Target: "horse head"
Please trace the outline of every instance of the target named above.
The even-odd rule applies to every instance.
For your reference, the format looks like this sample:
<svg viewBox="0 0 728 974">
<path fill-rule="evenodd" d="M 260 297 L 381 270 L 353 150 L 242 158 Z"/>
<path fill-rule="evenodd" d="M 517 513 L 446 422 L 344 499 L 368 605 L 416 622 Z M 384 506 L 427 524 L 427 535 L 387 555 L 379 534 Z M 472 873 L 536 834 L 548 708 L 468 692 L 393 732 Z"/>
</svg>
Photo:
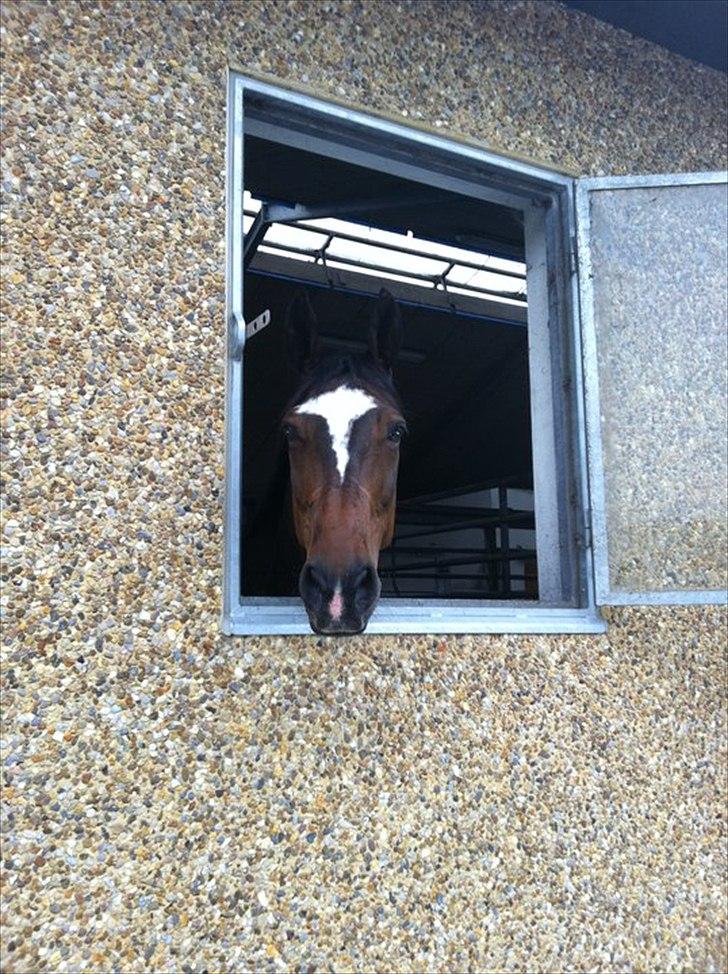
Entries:
<svg viewBox="0 0 728 974">
<path fill-rule="evenodd" d="M 307 556 L 299 577 L 299 589 L 313 631 L 323 634 L 354 634 L 364 630 L 382 591 L 377 569 L 380 549 L 390 544 L 394 529 L 399 448 L 406 426 L 392 376 L 392 367 L 398 348 L 401 328 L 399 310 L 390 292 L 381 289 L 369 331 L 368 351 L 362 354 L 321 356 L 316 320 L 307 296 L 296 296 L 288 309 L 287 332 L 289 352 L 300 377 L 298 388 L 286 407 L 281 428 L 288 445 L 294 525 L 297 537 Z"/>
</svg>

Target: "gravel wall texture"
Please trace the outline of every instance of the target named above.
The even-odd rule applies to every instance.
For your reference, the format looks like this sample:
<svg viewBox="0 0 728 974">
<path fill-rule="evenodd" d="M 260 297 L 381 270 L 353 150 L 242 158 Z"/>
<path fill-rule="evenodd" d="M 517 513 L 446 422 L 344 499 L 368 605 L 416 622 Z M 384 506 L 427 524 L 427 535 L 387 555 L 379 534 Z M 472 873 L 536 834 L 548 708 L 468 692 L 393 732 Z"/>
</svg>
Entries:
<svg viewBox="0 0 728 974">
<path fill-rule="evenodd" d="M 341 97 L 585 173 L 715 169 L 725 166 L 725 77 L 552 3 L 247 2 L 242 3 L 4 3 L 3 8 L 3 338 L 4 342 L 3 701 L 3 971 L 460 970 L 725 970 L 725 611 L 712 608 L 611 610 L 608 635 L 586 638 L 225 639 L 219 632 L 223 415 L 224 75 L 228 60 Z"/>
</svg>

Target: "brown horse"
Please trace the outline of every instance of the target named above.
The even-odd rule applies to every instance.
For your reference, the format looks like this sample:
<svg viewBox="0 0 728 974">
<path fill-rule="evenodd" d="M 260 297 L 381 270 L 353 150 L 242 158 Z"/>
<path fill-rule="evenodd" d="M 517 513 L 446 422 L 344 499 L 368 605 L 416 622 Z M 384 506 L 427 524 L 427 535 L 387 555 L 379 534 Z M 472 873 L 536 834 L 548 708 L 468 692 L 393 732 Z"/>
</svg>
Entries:
<svg viewBox="0 0 728 974">
<path fill-rule="evenodd" d="M 401 325 L 398 307 L 388 290 L 381 289 L 369 333 L 369 349 L 367 353 L 321 357 L 316 320 L 307 296 L 297 296 L 289 307 L 287 327 L 290 354 L 301 375 L 299 387 L 285 410 L 281 428 L 288 443 L 291 477 L 292 505 L 296 536 L 307 554 L 299 579 L 299 588 L 313 631 L 322 634 L 355 634 L 364 630 L 382 591 L 377 569 L 379 550 L 391 543 L 394 526 L 399 445 L 406 428 L 391 371 L 399 343 Z"/>
</svg>

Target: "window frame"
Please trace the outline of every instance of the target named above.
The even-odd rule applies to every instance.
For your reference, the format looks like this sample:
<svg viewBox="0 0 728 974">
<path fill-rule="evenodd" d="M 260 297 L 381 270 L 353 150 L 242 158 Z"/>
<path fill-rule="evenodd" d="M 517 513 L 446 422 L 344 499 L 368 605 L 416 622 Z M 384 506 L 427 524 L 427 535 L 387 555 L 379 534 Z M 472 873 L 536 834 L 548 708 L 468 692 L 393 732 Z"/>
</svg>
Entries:
<svg viewBox="0 0 728 974">
<path fill-rule="evenodd" d="M 728 183 L 728 171 L 667 174 L 585 177 L 574 180 L 580 295 L 580 329 L 582 333 L 587 445 L 587 465 L 589 481 L 596 600 L 597 604 L 624 605 L 670 605 L 725 604 L 728 599 L 726 589 L 630 590 L 614 588 L 610 582 L 606 487 L 607 472 L 605 468 L 601 416 L 597 325 L 595 317 L 593 280 L 599 269 L 593 266 L 591 256 L 591 215 L 590 202 L 592 194 L 599 191 L 662 188 L 724 184 Z"/>
<path fill-rule="evenodd" d="M 358 111 L 287 88 L 278 87 L 231 69 L 228 78 L 226 181 L 226 306 L 227 326 L 224 550 L 222 629 L 230 635 L 311 634 L 302 604 L 296 598 L 242 597 L 240 591 L 241 547 L 244 317 L 243 312 L 243 144 L 245 128 L 255 133 L 407 178 L 520 210 L 523 214 L 527 264 L 529 360 L 539 601 L 454 600 L 401 598 L 381 600 L 367 628 L 367 633 L 600 633 L 606 628 L 596 605 L 590 534 L 581 344 L 578 314 L 575 213 L 572 176 L 494 153 L 467 142 L 442 138 L 430 131 Z M 245 118 L 245 97 L 252 98 L 254 117 Z"/>
</svg>

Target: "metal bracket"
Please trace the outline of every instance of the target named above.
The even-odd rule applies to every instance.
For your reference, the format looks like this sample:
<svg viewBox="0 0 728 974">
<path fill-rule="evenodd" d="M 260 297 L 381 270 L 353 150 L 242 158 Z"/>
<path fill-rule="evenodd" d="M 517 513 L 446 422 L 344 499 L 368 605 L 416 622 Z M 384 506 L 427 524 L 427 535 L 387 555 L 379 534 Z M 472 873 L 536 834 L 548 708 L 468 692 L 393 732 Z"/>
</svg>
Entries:
<svg viewBox="0 0 728 974">
<path fill-rule="evenodd" d="M 271 311 L 267 309 L 246 325 L 240 313 L 234 312 L 229 317 L 229 337 L 228 344 L 230 357 L 234 360 L 238 360 L 242 358 L 245 342 L 268 325 L 271 320 Z"/>
<path fill-rule="evenodd" d="M 269 309 L 267 309 L 246 325 L 245 330 L 245 335 L 246 341 L 259 332 L 269 324 L 271 319 L 271 314 Z"/>
</svg>

